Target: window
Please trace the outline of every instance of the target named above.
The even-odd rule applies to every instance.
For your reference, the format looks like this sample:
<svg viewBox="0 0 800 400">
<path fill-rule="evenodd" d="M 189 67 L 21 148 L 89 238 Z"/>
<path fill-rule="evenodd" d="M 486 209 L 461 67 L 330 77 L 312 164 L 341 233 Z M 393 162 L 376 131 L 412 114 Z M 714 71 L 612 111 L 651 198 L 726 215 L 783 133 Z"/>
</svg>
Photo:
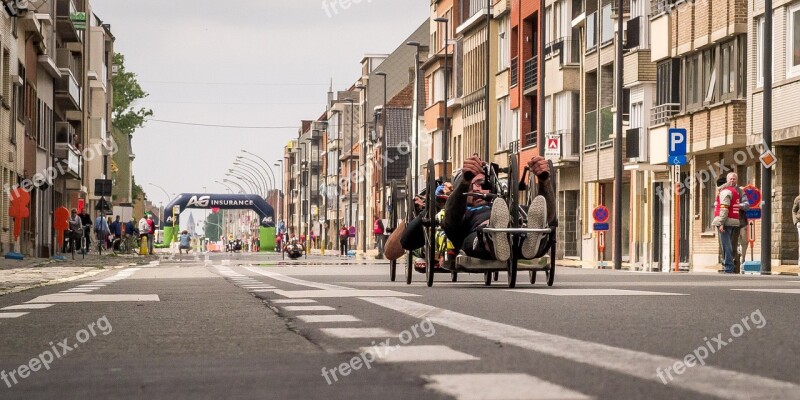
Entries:
<svg viewBox="0 0 800 400">
<path fill-rule="evenodd" d="M 511 111 L 510 130 L 510 142 L 517 141 L 521 138 L 520 125 L 520 110 L 516 109 Z M 517 149 L 520 148 L 518 144 Z M 535 131 L 535 128 L 531 129 Z"/>
<path fill-rule="evenodd" d="M 715 51 L 712 49 L 703 51 L 702 55 L 703 77 L 703 93 L 704 98 L 703 100 L 704 104 L 709 104 L 714 102 L 715 98 L 715 91 L 717 76 L 717 65 L 715 62 Z"/>
<path fill-rule="evenodd" d="M 2 69 L 2 90 L 3 104 L 10 107 L 10 93 L 11 89 L 10 70 L 10 55 L 9 50 L 4 48 L 3 50 Z"/>
<path fill-rule="evenodd" d="M 601 44 L 605 44 L 613 40 L 614 36 L 614 23 L 612 19 L 612 7 L 610 3 L 602 7 L 602 29 Z"/>
<path fill-rule="evenodd" d="M 497 148 L 497 152 L 509 150 L 509 145 L 513 140 L 511 128 L 509 101 L 509 97 L 500 98 L 497 105 L 498 109 L 497 120 L 497 139 L 498 137 Z"/>
<path fill-rule="evenodd" d="M 721 80 L 720 85 L 720 92 L 723 98 L 734 97 L 736 93 L 737 80 L 736 77 L 737 72 L 736 53 L 735 41 L 731 41 L 721 45 L 720 54 L 721 58 L 720 63 Z"/>
<path fill-rule="evenodd" d="M 699 53 L 689 56 L 684 60 L 685 80 L 685 88 L 684 92 L 686 96 L 685 103 L 686 101 L 686 109 L 689 110 L 698 108 L 700 100 L 699 97 L 699 82 L 702 76 L 700 72 L 699 58 L 700 59 Z"/>
<path fill-rule="evenodd" d="M 787 35 L 787 77 L 800 76 L 800 3 L 788 8 Z"/>
<path fill-rule="evenodd" d="M 504 16 L 500 22 L 499 28 L 498 51 L 498 70 L 501 71 L 509 67 L 511 50 L 510 46 L 509 23 L 510 20 L 508 16 Z"/>
<path fill-rule="evenodd" d="M 545 19 L 545 43 L 551 43 L 553 40 L 553 31 L 554 25 L 553 10 L 553 6 L 547 6 L 545 14 L 546 14 Z"/>
<path fill-rule="evenodd" d="M 764 19 L 765 18 L 761 17 L 756 20 L 755 26 L 756 34 L 756 87 L 763 87 L 763 63 L 764 57 L 763 50 L 763 39 L 764 23 Z"/>
<path fill-rule="evenodd" d="M 429 106 L 434 104 L 438 102 L 444 101 L 444 69 L 439 69 L 434 72 L 432 76 L 432 84 L 430 88 L 429 101 Z"/>
<path fill-rule="evenodd" d="M 597 43 L 596 33 L 597 27 L 597 13 L 595 12 L 588 16 L 586 20 L 586 45 L 587 51 L 592 50 L 596 47 Z"/>
<path fill-rule="evenodd" d="M 443 131 L 440 130 L 433 133 L 433 141 L 432 145 L 433 149 L 433 158 L 434 162 L 442 162 L 443 158 Z"/>
</svg>

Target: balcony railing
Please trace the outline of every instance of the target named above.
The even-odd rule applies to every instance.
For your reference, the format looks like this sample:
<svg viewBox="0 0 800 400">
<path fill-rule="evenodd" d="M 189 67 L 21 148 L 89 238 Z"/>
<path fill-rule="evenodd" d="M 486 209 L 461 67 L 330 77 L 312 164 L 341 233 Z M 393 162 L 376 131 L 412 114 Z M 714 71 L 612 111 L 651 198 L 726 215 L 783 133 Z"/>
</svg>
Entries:
<svg viewBox="0 0 800 400">
<path fill-rule="evenodd" d="M 66 169 L 75 179 L 82 179 L 82 165 L 83 161 L 81 153 L 75 146 L 68 142 L 55 142 L 55 152 L 54 154 L 56 158 L 61 160 L 66 161 Z"/>
<path fill-rule="evenodd" d="M 665 104 L 659 105 L 651 109 L 651 122 L 650 126 L 656 126 L 666 124 L 672 116 L 680 112 L 680 103 L 667 103 Z"/>
<path fill-rule="evenodd" d="M 676 0 L 651 0 L 651 16 L 658 16 L 669 12 Z"/>
<path fill-rule="evenodd" d="M 600 109 L 601 115 L 600 147 L 605 147 L 611 144 L 611 136 L 614 130 L 614 115 L 611 110 L 613 106 L 608 106 Z"/>
<path fill-rule="evenodd" d="M 538 132 L 535 130 L 524 135 L 524 146 L 527 147 L 536 146 L 538 143 Z"/>
<path fill-rule="evenodd" d="M 463 23 L 479 12 L 487 7 L 487 0 L 461 0 L 461 19 L 458 23 Z"/>
<path fill-rule="evenodd" d="M 534 56 L 524 62 L 524 90 L 526 91 L 532 88 L 537 85 L 538 79 L 538 56 Z"/>
<path fill-rule="evenodd" d="M 545 45 L 544 54 L 545 59 L 552 57 L 559 56 L 559 66 L 570 65 L 576 65 L 580 63 L 580 41 L 569 36 L 565 36 L 549 43 Z"/>
<path fill-rule="evenodd" d="M 64 74 L 61 79 L 57 81 L 55 92 L 56 96 L 59 97 L 68 99 L 74 109 L 80 111 L 82 108 L 82 101 L 81 88 L 78 83 L 75 76 L 67 69 L 63 69 L 69 73 Z"/>
<path fill-rule="evenodd" d="M 626 157 L 629 161 L 644 162 L 648 161 L 648 136 L 646 130 L 643 128 L 633 128 L 626 131 L 625 147 Z"/>
<path fill-rule="evenodd" d="M 631 1 L 629 0 L 623 0 L 623 14 L 629 14 L 630 12 L 630 5 Z M 612 10 L 612 16 L 616 17 L 618 15 L 617 8 L 617 2 L 616 0 L 611 2 Z"/>
<path fill-rule="evenodd" d="M 560 130 L 547 134 L 550 135 L 556 135 L 560 137 L 560 145 L 561 143 L 560 156 L 561 159 L 577 159 L 580 155 L 580 140 L 578 132 L 573 132 L 569 130 Z"/>
<path fill-rule="evenodd" d="M 584 150 L 589 151 L 595 149 L 597 144 L 597 110 L 593 110 L 586 113 L 585 117 L 584 144 Z"/>
<path fill-rule="evenodd" d="M 519 64 L 518 66 L 519 61 L 518 57 L 514 57 L 511 61 L 510 66 L 510 87 L 514 87 L 514 86 L 518 85 L 519 81 Z"/>
</svg>

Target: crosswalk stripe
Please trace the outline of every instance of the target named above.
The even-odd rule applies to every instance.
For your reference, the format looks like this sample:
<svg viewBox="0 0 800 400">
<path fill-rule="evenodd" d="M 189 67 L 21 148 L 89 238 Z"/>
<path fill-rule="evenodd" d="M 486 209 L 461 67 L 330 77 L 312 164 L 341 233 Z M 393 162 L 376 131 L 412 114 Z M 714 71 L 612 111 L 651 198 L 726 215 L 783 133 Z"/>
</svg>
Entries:
<svg viewBox="0 0 800 400">
<path fill-rule="evenodd" d="M 434 324 L 503 344 L 511 345 L 576 362 L 607 369 L 645 380 L 664 383 L 656 373 L 683 360 L 545 333 L 483 319 L 399 298 L 362 298 L 364 301 L 417 318 L 427 318 Z M 800 398 L 800 385 L 797 384 L 705 365 L 695 368 L 683 375 L 675 375 L 670 385 L 708 395 L 727 399 L 774 398 Z"/>
<path fill-rule="evenodd" d="M 788 289 L 732 289 L 730 290 L 737 291 L 757 292 L 770 293 L 793 294 L 800 294 L 800 289 L 786 288 Z"/>
<path fill-rule="evenodd" d="M 272 303 L 279 304 L 296 304 L 313 303 L 317 303 L 317 301 L 312 299 L 274 299 L 276 300 L 271 300 Z"/>
<path fill-rule="evenodd" d="M 53 306 L 55 304 L 49 304 L 43 303 L 41 304 L 24 304 L 5 307 L 0 310 L 36 310 L 48 308 Z"/>
<path fill-rule="evenodd" d="M 424 362 L 441 362 L 464 361 L 470 361 L 479 360 L 479 358 L 473 356 L 453 349 L 447 346 L 439 345 L 431 345 L 405 346 L 398 344 L 394 346 L 378 347 L 364 347 L 359 350 L 364 353 L 370 352 L 374 355 L 376 360 L 385 363 Z"/>
<path fill-rule="evenodd" d="M 532 294 L 556 296 L 685 296 L 686 294 L 673 293 L 632 290 L 618 289 L 542 289 L 535 288 L 537 289 L 506 289 L 506 291 Z"/>
<path fill-rule="evenodd" d="M 332 307 L 320 305 L 314 306 L 285 306 L 282 308 L 286 311 L 294 312 L 305 311 L 335 311 L 336 309 Z"/>
<path fill-rule="evenodd" d="M 397 334 L 389 331 L 383 328 L 321 328 L 321 331 L 326 334 L 333 337 L 345 339 L 364 338 L 374 338 L 397 337 Z"/>
<path fill-rule="evenodd" d="M 338 298 L 361 297 L 419 297 L 420 295 L 389 290 L 364 290 L 354 289 L 336 290 L 331 289 L 327 290 L 300 290 L 296 291 L 276 290 L 275 293 L 288 298 Z"/>
<path fill-rule="evenodd" d="M 340 322 L 357 322 L 362 321 L 355 316 L 347 315 L 300 315 L 295 317 L 303 322 L 310 323 Z"/>
<path fill-rule="evenodd" d="M 57 294 L 41 296 L 27 302 L 28 303 L 68 303 L 91 302 L 139 302 L 152 301 L 156 302 L 160 301 L 159 296 L 154 294 L 150 295 L 134 295 L 128 294 L 106 295 L 94 294 L 72 293 Z"/>
<path fill-rule="evenodd" d="M 5 313 L 0 313 L 0 319 L 10 319 L 17 318 L 30 313 L 27 312 L 7 312 Z"/>
<path fill-rule="evenodd" d="M 280 274 L 251 267 L 247 267 L 246 269 L 253 272 L 273 279 L 292 284 L 302 286 L 311 287 L 324 290 L 352 290 L 352 289 L 341 286 L 334 285 L 314 282 L 290 277 Z"/>
<path fill-rule="evenodd" d="M 485 374 L 447 374 L 423 376 L 429 383 L 425 387 L 460 400 L 549 400 L 567 399 L 572 400 L 587 400 L 591 397 L 530 375 L 510 373 L 506 374 L 498 373 L 489 373 Z"/>
</svg>

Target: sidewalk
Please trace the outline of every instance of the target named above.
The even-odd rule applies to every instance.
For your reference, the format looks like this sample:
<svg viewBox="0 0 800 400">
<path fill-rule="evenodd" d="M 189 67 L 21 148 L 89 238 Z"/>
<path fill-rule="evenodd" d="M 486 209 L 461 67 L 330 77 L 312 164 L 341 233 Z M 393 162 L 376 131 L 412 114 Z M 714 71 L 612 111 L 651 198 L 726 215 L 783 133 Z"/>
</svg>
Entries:
<svg viewBox="0 0 800 400">
<path fill-rule="evenodd" d="M 16 260 L 0 259 L 0 296 L 39 287 L 46 286 L 82 279 L 96 275 L 108 270 L 146 264 L 158 259 L 154 257 L 118 256 L 112 254 L 103 256 L 87 255 L 85 259 L 77 255 L 74 261 L 70 258 L 64 261 L 36 258 L 26 258 L 20 261 Z"/>
</svg>

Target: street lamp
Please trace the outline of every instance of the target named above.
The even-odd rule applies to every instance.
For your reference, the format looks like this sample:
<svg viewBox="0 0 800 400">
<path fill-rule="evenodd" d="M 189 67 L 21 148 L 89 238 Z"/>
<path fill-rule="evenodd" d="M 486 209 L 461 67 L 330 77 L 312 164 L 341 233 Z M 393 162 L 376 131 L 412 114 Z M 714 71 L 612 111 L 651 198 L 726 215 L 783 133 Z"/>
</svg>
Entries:
<svg viewBox="0 0 800 400">
<path fill-rule="evenodd" d="M 258 171 L 264 181 L 269 181 L 272 188 L 274 189 L 276 185 L 273 176 L 275 174 L 270 174 L 266 168 L 259 163 L 253 159 L 248 157 L 242 156 L 237 156 L 237 162 L 243 163 L 246 165 L 250 166 Z"/>
<path fill-rule="evenodd" d="M 228 192 L 233 193 L 235 192 L 230 188 L 230 186 L 225 183 L 221 182 L 222 181 L 215 180 L 214 182 L 219 184 L 225 187 Z"/>
<path fill-rule="evenodd" d="M 363 138 L 360 142 L 361 153 L 359 161 L 361 165 L 358 169 L 358 178 L 361 182 L 361 202 L 359 202 L 357 209 L 363 206 L 361 210 L 362 214 L 362 223 L 357 230 L 357 239 L 360 232 L 362 247 L 362 253 L 366 253 L 366 225 L 367 221 L 366 214 L 367 207 L 366 196 L 366 178 L 364 174 L 366 170 L 367 146 L 368 127 L 366 122 L 367 116 L 366 107 L 367 109 L 368 81 L 366 85 L 357 84 L 355 88 L 363 92 L 364 105 L 362 106 L 363 114 L 362 122 L 363 126 Z"/>
<path fill-rule="evenodd" d="M 243 175 L 239 175 L 232 173 L 235 172 L 239 172 L 237 171 L 232 169 L 225 175 L 227 176 L 238 179 L 246 185 L 248 190 L 252 193 L 258 193 L 258 190 L 255 189 L 255 184 L 248 178 Z"/>
<path fill-rule="evenodd" d="M 382 123 L 382 131 L 380 136 L 381 150 L 382 154 L 380 162 L 381 176 L 381 206 L 382 204 L 381 214 L 382 218 L 386 218 L 386 196 L 385 192 L 386 184 L 386 169 L 388 154 L 388 150 L 386 147 L 386 122 L 388 117 L 387 104 L 387 86 L 388 74 L 385 72 L 376 72 L 374 75 L 383 77 L 383 102 L 381 111 Z"/>
<path fill-rule="evenodd" d="M 248 151 L 244 149 L 241 149 L 242 152 L 255 157 L 262 161 L 264 166 L 269 169 L 270 173 L 272 174 L 273 182 L 277 183 L 274 172 L 270 166 L 270 164 L 265 160 L 256 154 Z M 282 162 L 282 159 L 278 161 Z M 281 184 L 281 188 L 282 190 L 282 186 Z"/>
<path fill-rule="evenodd" d="M 448 107 L 447 103 L 449 99 L 449 66 L 448 62 L 449 54 L 449 18 L 440 17 L 433 20 L 436 22 L 445 24 L 445 32 L 444 46 L 445 50 L 444 69 L 444 100 L 445 104 L 444 111 L 444 120 L 442 146 L 443 162 L 443 175 L 446 179 L 449 175 L 448 171 L 449 153 L 449 135 L 448 126 L 449 122 L 448 115 Z"/>
<path fill-rule="evenodd" d="M 414 78 L 415 83 L 414 98 L 413 102 L 414 106 L 415 132 L 415 151 L 413 159 L 414 167 L 414 188 L 413 193 L 417 193 L 419 189 L 419 121 L 421 106 L 420 108 L 419 99 L 421 93 L 420 84 L 420 73 L 419 69 L 420 63 L 420 50 L 425 47 L 418 42 L 412 41 L 408 41 L 407 45 L 415 47 L 416 51 L 415 55 Z"/>
<path fill-rule="evenodd" d="M 263 184 L 263 187 L 266 193 L 270 189 L 270 185 L 268 185 L 267 180 L 264 175 L 257 169 L 251 165 L 244 163 L 240 161 L 235 161 L 233 164 L 234 166 L 243 168 L 244 171 L 249 171 L 256 181 Z"/>
<path fill-rule="evenodd" d="M 278 216 L 277 220 L 282 222 L 281 218 L 283 215 L 283 198 L 284 178 L 283 163 L 284 159 L 277 159 L 278 162 L 273 165 L 280 168 L 279 170 L 281 178 L 280 182 L 280 189 L 278 193 L 278 200 L 279 204 L 278 209 Z"/>
<path fill-rule="evenodd" d="M 232 169 L 228 170 L 231 172 L 237 172 L 251 179 L 251 181 L 257 190 L 257 194 L 262 195 L 265 189 L 261 186 L 261 182 L 256 175 L 249 170 L 245 168 L 237 169 Z M 239 167 L 241 166 L 235 165 L 233 167 Z"/>
<path fill-rule="evenodd" d="M 350 115 L 351 113 L 350 120 L 349 149 L 348 166 L 349 164 L 348 172 L 350 176 L 348 180 L 348 192 L 349 196 L 348 215 L 348 222 L 350 226 L 354 226 L 353 221 L 352 213 L 353 205 L 352 207 L 353 200 L 352 193 L 353 195 L 352 168 L 352 160 L 353 152 L 352 154 L 353 142 L 354 118 L 354 100 L 350 98 L 344 100 L 349 103 L 351 108 Z"/>
<path fill-rule="evenodd" d="M 223 182 L 229 183 L 234 185 L 238 187 L 239 189 L 239 193 L 245 193 L 246 191 L 243 186 L 236 182 L 228 179 L 223 179 Z"/>
</svg>

